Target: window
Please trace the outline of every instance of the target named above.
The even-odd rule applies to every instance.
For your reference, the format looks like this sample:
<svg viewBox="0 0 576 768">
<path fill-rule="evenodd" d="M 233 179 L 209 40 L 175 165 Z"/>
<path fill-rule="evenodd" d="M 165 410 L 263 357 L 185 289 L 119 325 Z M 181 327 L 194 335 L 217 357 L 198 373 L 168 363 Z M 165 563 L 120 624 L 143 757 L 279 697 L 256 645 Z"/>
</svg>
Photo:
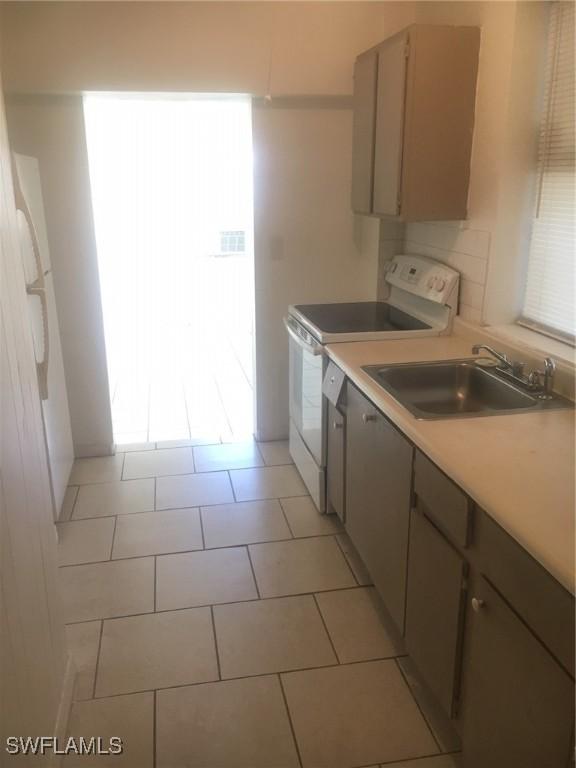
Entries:
<svg viewBox="0 0 576 768">
<path fill-rule="evenodd" d="M 556 2 L 552 4 L 546 61 L 544 107 L 539 142 L 538 186 L 535 215 L 532 228 L 524 306 L 519 323 L 573 344 L 575 336 L 575 211 L 575 124 L 574 29 L 575 15 L 573 2 Z"/>
<path fill-rule="evenodd" d="M 242 230 L 225 230 L 220 232 L 220 250 L 222 254 L 235 253 L 244 253 L 245 249 L 245 232 Z"/>
</svg>

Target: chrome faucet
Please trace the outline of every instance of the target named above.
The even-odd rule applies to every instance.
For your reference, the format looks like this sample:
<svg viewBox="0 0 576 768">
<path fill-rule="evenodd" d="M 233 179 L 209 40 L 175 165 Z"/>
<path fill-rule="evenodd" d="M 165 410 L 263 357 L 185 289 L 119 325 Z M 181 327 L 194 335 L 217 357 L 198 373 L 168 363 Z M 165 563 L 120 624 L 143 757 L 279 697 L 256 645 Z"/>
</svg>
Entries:
<svg viewBox="0 0 576 768">
<path fill-rule="evenodd" d="M 481 344 L 472 346 L 472 354 L 478 354 L 482 350 L 486 351 L 499 361 L 502 367 L 506 370 L 510 370 L 514 376 L 521 377 L 524 369 L 524 363 L 511 360 L 506 354 L 498 352 L 491 347 L 483 344 Z"/>
<path fill-rule="evenodd" d="M 483 349 L 500 362 L 496 369 L 501 375 L 511 379 L 527 388 L 535 393 L 538 399 L 549 400 L 553 398 L 552 391 L 552 385 L 556 366 L 555 361 L 549 357 L 544 358 L 544 366 L 543 370 L 534 370 L 526 376 L 524 374 L 525 363 L 511 360 L 506 354 L 497 351 L 487 345 L 480 344 L 472 346 L 472 354 L 478 354 Z"/>
<path fill-rule="evenodd" d="M 532 371 L 528 376 L 528 380 L 531 386 L 540 387 L 542 390 L 538 397 L 546 400 L 552 399 L 551 390 L 556 367 L 555 361 L 549 357 L 544 358 L 544 371 L 536 370 Z"/>
</svg>

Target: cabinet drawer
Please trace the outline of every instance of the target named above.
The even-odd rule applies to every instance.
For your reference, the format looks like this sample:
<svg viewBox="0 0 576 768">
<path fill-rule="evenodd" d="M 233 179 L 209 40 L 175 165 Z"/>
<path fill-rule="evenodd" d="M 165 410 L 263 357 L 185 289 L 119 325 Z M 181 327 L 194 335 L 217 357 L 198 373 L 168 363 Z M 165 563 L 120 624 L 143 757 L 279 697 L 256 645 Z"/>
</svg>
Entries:
<svg viewBox="0 0 576 768">
<path fill-rule="evenodd" d="M 575 602 L 573 596 L 559 583 L 510 536 L 485 513 L 478 510 L 475 528 L 475 539 L 480 569 L 499 591 L 542 642 L 572 676 L 574 676 L 574 658 Z"/>
<path fill-rule="evenodd" d="M 471 511 L 471 502 L 464 492 L 447 477 L 426 457 L 420 451 L 416 451 L 414 470 L 414 489 L 419 501 L 424 508 L 426 514 L 458 545 L 465 547 L 470 543 Z"/>
<path fill-rule="evenodd" d="M 345 380 L 345 373 L 332 362 L 329 362 L 324 376 L 322 388 L 323 394 L 333 406 L 337 407 L 344 388 Z"/>
</svg>

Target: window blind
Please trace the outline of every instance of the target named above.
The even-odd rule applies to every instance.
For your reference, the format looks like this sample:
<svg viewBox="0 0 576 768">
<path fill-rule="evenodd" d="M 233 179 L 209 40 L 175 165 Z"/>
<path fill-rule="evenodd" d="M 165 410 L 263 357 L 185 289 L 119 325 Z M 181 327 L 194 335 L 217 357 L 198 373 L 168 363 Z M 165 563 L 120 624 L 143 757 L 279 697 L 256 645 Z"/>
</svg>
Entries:
<svg viewBox="0 0 576 768">
<path fill-rule="evenodd" d="M 538 166 L 538 190 L 531 237 L 524 305 L 520 323 L 573 343 L 576 329 L 575 318 L 575 191 L 575 122 L 574 31 L 575 15 L 573 2 L 556 2 L 552 4 L 545 69 L 544 109 L 539 139 Z"/>
</svg>

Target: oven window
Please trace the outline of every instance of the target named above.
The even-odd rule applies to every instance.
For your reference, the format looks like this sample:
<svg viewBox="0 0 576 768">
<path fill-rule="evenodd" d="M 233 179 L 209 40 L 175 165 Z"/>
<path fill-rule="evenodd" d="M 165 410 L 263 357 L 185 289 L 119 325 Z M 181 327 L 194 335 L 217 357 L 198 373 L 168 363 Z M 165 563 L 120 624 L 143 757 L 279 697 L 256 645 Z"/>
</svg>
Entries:
<svg viewBox="0 0 576 768">
<path fill-rule="evenodd" d="M 323 424 L 322 403 L 323 355 L 314 355 L 290 338 L 290 415 L 295 427 L 319 466 L 323 464 L 322 422 Z"/>
</svg>

